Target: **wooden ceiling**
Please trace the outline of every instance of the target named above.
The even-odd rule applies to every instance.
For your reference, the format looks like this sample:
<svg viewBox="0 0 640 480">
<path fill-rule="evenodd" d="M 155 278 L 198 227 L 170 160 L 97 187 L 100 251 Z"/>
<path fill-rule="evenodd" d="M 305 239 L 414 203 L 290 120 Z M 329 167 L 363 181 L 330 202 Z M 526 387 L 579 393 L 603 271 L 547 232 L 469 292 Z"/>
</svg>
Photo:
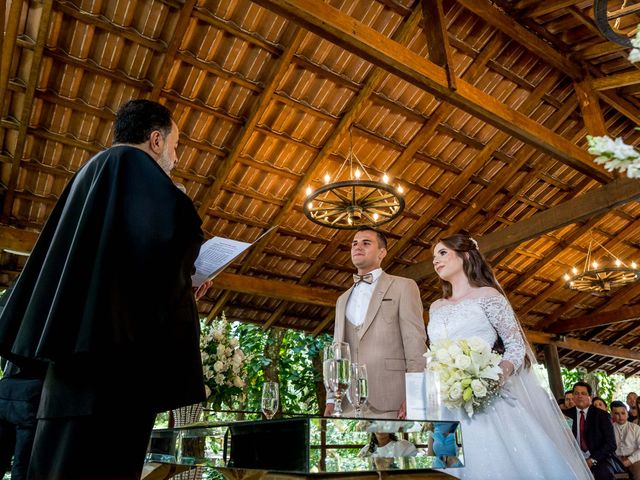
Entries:
<svg viewBox="0 0 640 480">
<path fill-rule="evenodd" d="M 7 285 L 21 269 L 29 251 L 68 179 L 93 155 L 111 144 L 110 130 L 117 106 L 134 97 L 157 99 L 171 108 L 181 131 L 179 162 L 172 176 L 186 187 L 202 217 L 205 233 L 252 242 L 273 224 L 279 226 L 222 274 L 199 308 L 209 318 L 225 311 L 228 317 L 270 326 L 292 327 L 315 333 L 332 330 L 334 300 L 348 285 L 352 270 L 349 253 L 351 233 L 317 226 L 303 216 L 302 202 L 306 185 L 317 185 L 325 173 L 335 174 L 348 151 L 351 130 L 354 152 L 372 174 L 387 172 L 408 190 L 404 214 L 384 227 L 390 239 L 387 271 L 417 279 L 426 307 L 440 295 L 430 262 L 433 243 L 439 236 L 464 229 L 476 236 L 534 343 L 558 345 L 562 364 L 631 375 L 640 371 L 640 282 L 602 297 L 566 290 L 561 274 L 584 261 L 591 237 L 624 260 L 640 260 L 640 181 L 613 177 L 593 162 L 586 150 L 585 135 L 607 133 L 637 145 L 640 120 L 640 71 L 626 59 L 629 50 L 603 39 L 594 25 L 592 1 L 485 0 L 140 0 L 136 1 L 8 0 L 0 3 L 2 23 L 0 85 L 0 284 Z M 610 20 L 617 32 L 631 37 L 640 19 L 630 2 L 610 1 L 608 9 L 632 14 Z"/>
</svg>

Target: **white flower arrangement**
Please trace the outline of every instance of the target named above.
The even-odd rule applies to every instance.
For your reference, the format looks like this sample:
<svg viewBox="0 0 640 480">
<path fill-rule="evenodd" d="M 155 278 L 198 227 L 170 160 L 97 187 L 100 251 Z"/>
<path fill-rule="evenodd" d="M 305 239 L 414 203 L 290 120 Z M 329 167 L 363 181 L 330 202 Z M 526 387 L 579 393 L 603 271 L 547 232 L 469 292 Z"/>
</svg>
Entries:
<svg viewBox="0 0 640 480">
<path fill-rule="evenodd" d="M 242 395 L 245 384 L 247 358 L 240 348 L 238 339 L 232 336 L 231 326 L 223 313 L 221 318 L 216 318 L 210 323 L 202 322 L 201 329 L 200 345 L 204 379 L 208 400 L 213 405 L 219 408 L 223 402 L 228 403 L 234 398 Z"/>
<path fill-rule="evenodd" d="M 485 408 L 499 392 L 500 386 L 500 375 L 502 371 L 499 364 L 503 357 L 492 351 L 490 346 L 482 339 L 478 337 L 456 340 L 444 339 L 433 343 L 425 356 L 428 360 L 427 369 L 437 374 L 439 378 L 441 393 L 444 405 L 451 410 L 463 407 L 470 418 L 476 413 Z"/>
<path fill-rule="evenodd" d="M 588 135 L 587 139 L 589 147 L 588 152 L 596 156 L 595 162 L 603 165 L 607 171 L 619 170 L 624 173 L 630 178 L 640 178 L 640 153 L 632 146 L 625 144 L 623 140 L 619 137 L 614 140 L 607 136 L 594 136 Z"/>
</svg>

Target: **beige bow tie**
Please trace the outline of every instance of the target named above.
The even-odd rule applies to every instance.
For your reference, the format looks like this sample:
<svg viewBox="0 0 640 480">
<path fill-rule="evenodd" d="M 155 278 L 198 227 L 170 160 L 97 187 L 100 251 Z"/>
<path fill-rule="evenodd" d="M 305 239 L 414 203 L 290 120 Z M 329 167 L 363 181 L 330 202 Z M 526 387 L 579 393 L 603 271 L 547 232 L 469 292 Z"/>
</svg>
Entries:
<svg viewBox="0 0 640 480">
<path fill-rule="evenodd" d="M 369 284 L 373 284 L 373 274 L 369 273 L 364 275 L 353 274 L 354 285 L 359 283 L 362 282 Z"/>
</svg>

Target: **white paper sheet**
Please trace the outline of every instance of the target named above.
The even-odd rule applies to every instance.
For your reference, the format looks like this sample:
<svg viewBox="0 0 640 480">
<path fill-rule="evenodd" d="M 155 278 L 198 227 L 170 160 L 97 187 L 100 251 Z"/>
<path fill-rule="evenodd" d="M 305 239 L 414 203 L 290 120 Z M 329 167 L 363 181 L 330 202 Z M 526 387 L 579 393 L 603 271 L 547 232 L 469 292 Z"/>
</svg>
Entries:
<svg viewBox="0 0 640 480">
<path fill-rule="evenodd" d="M 213 278 L 222 271 L 247 249 L 259 241 L 276 227 L 273 226 L 260 235 L 253 243 L 249 243 L 221 237 L 214 237 L 205 242 L 201 247 L 199 255 L 195 262 L 196 273 L 192 277 L 192 285 L 196 287 L 200 286 L 204 282 Z"/>
</svg>

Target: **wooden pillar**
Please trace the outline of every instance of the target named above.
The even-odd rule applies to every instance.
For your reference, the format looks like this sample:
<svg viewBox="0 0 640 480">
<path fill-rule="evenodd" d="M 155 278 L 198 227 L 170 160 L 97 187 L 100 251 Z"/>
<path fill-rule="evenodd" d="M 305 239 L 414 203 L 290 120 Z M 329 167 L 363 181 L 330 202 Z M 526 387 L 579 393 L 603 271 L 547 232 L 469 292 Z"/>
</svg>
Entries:
<svg viewBox="0 0 640 480">
<path fill-rule="evenodd" d="M 559 398 L 564 396 L 564 388 L 562 380 L 559 357 L 557 347 L 555 344 L 546 344 L 544 347 L 544 362 L 547 369 L 551 391 L 555 398 Z"/>
</svg>

